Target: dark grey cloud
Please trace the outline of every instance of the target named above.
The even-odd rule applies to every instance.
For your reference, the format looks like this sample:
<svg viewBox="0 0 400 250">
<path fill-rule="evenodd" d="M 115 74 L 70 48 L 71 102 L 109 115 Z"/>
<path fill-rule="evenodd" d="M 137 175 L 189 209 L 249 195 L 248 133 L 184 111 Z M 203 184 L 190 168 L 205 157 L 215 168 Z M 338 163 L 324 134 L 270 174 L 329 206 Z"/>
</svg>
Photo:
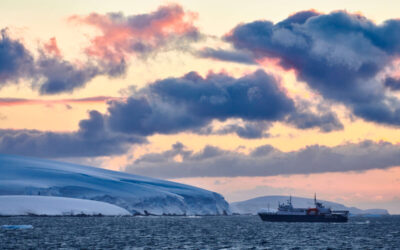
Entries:
<svg viewBox="0 0 400 250">
<path fill-rule="evenodd" d="M 200 127 L 206 124 L 207 120 L 192 114 L 188 112 L 184 107 L 180 107 L 166 102 L 162 102 L 157 99 L 148 99 L 144 97 L 129 97 L 126 102 L 113 101 L 108 109 L 109 113 L 108 121 L 112 129 L 119 132 L 130 134 L 146 135 L 151 135 L 155 133 L 166 134 L 170 134 L 194 128 Z"/>
<path fill-rule="evenodd" d="M 277 120 L 283 117 L 287 112 L 294 110 L 294 103 L 284 92 L 279 89 L 276 79 L 262 70 L 259 70 L 239 78 L 234 78 L 224 73 L 216 74 L 212 73 L 203 78 L 195 72 L 188 73 L 183 78 L 170 78 L 155 82 L 148 87 L 151 93 L 156 95 L 162 100 L 175 104 L 184 106 L 192 112 L 199 116 L 215 118 L 222 120 L 229 118 L 243 118 L 249 120 Z"/>
<path fill-rule="evenodd" d="M 5 85 L 11 83 L 18 82 L 22 79 L 31 76 L 33 70 L 34 60 L 32 56 L 22 43 L 17 40 L 13 40 L 8 36 L 7 29 L 2 29 L 0 32 L 1 33 L 0 42 L 0 88 Z"/>
<path fill-rule="evenodd" d="M 243 125 L 239 124 L 231 124 L 223 127 L 215 132 L 215 134 L 226 134 L 235 133 L 240 137 L 250 139 L 261 138 L 265 138 L 270 136 L 270 135 L 267 131 L 272 125 L 271 123 L 267 122 L 245 122 Z"/>
<path fill-rule="evenodd" d="M 86 84 L 96 77 L 102 75 L 111 78 L 121 77 L 125 75 L 127 66 L 125 60 L 109 63 L 97 60 L 93 60 L 87 59 L 86 62 L 78 64 L 72 63 L 59 56 L 55 56 L 40 50 L 40 57 L 35 62 L 35 70 L 31 76 L 31 81 L 33 81 L 33 87 L 39 89 L 40 94 L 45 95 L 51 95 L 63 93 L 71 93 L 86 86 Z"/>
<path fill-rule="evenodd" d="M 126 68 L 118 64 L 110 65 L 103 62 L 96 63 L 86 62 L 79 66 L 63 59 L 60 55 L 48 52 L 43 49 L 39 49 L 39 57 L 35 58 L 29 50 L 18 40 L 10 38 L 6 29 L 1 30 L 0 51 L 0 88 L 7 84 L 18 84 L 22 78 L 32 83 L 33 88 L 38 88 L 41 94 L 56 94 L 66 92 L 71 92 L 86 85 L 90 80 L 99 75 L 107 75 L 111 77 L 115 77 L 123 74 Z"/>
<path fill-rule="evenodd" d="M 268 144 L 255 149 L 249 155 L 231 151 L 226 151 L 209 145 L 199 152 L 186 151 L 181 163 L 173 160 L 173 158 L 180 153 L 178 151 L 174 156 L 163 153 L 157 154 L 152 154 L 152 158 L 158 158 L 157 163 L 148 159 L 148 155 L 143 156 L 130 165 L 126 167 L 126 171 L 131 173 L 164 178 L 207 177 L 263 176 L 302 174 L 333 172 L 360 171 L 371 169 L 383 169 L 400 165 L 400 146 L 386 142 L 379 142 L 365 141 L 358 143 L 349 143 L 334 147 L 329 147 L 317 145 L 308 146 L 297 151 L 287 152 L 282 152 Z"/>
<path fill-rule="evenodd" d="M 89 119 L 81 120 L 79 124 L 79 130 L 75 132 L 65 133 L 50 132 L 33 130 L 8 130 L 4 129 L 0 130 L 0 153 L 53 158 L 62 157 L 91 157 L 123 154 L 133 143 L 144 143 L 146 140 L 142 137 L 131 135 L 125 135 L 109 131 L 104 121 L 103 115 L 96 111 L 91 111 Z"/>
<path fill-rule="evenodd" d="M 254 59 L 273 58 L 279 59 L 279 63 L 283 68 L 296 70 L 298 79 L 305 82 L 313 89 L 319 92 L 324 98 L 344 104 L 352 110 L 354 114 L 369 121 L 392 125 L 400 126 L 400 101 L 392 93 L 388 92 L 378 75 L 387 67 L 391 66 L 400 53 L 400 20 L 388 20 L 379 25 L 359 14 L 352 14 L 342 11 L 336 11 L 329 14 L 322 14 L 311 11 L 297 13 L 276 24 L 268 21 L 257 21 L 236 26 L 224 39 L 229 42 L 238 50 L 251 53 Z"/>
<path fill-rule="evenodd" d="M 69 62 L 58 57 L 48 57 L 43 55 L 37 62 L 37 74 L 42 78 L 39 85 L 39 90 L 41 94 L 56 94 L 60 93 L 71 92 L 86 85 L 87 81 L 88 82 L 98 75 L 103 74 L 102 70 L 96 66 L 92 65 L 86 65 L 80 68 L 73 64 Z"/>
<path fill-rule="evenodd" d="M 193 151 L 187 150 L 185 146 L 180 142 L 175 142 L 177 143 L 173 144 L 170 150 L 167 150 L 161 153 L 150 153 L 145 155 L 136 161 L 138 163 L 142 162 L 163 163 L 167 161 L 173 161 L 173 158 L 178 155 L 183 156 L 181 157 L 186 158 L 188 156 L 192 155 Z"/>
<path fill-rule="evenodd" d="M 200 76 L 195 72 L 191 72 L 180 78 L 169 78 L 157 81 L 132 96 L 125 102 L 112 102 L 109 108 L 109 123 L 114 130 L 126 133 L 149 135 L 156 133 L 174 133 L 186 130 L 195 130 L 207 125 L 214 119 L 222 121 L 231 118 L 239 118 L 252 121 L 273 121 L 280 120 L 295 109 L 294 102 L 279 89 L 275 79 L 261 70 L 240 78 L 234 78 L 225 74 L 210 74 L 204 78 Z"/>
<path fill-rule="evenodd" d="M 271 137 L 267 130 L 272 126 L 272 122 L 260 121 L 235 121 L 218 127 L 214 127 L 213 125 L 209 125 L 193 131 L 195 133 L 202 135 L 225 135 L 234 133 L 238 136 L 242 138 L 251 139 L 264 138 Z"/>
<path fill-rule="evenodd" d="M 251 151 L 250 156 L 253 157 L 261 157 L 266 156 L 270 153 L 275 151 L 280 152 L 275 149 L 275 148 L 270 145 L 266 144 L 268 145 L 263 145 L 258 147 Z"/>
<path fill-rule="evenodd" d="M 207 47 L 200 50 L 195 53 L 195 55 L 199 57 L 215 59 L 223 61 L 234 62 L 236 62 L 246 64 L 257 64 L 251 54 L 243 51 L 228 50 L 220 49 L 216 49 Z"/>
<path fill-rule="evenodd" d="M 338 130 L 342 130 L 344 127 L 342 123 L 339 120 L 336 114 L 332 112 L 326 112 L 319 115 L 306 111 L 302 112 L 298 112 L 290 114 L 287 119 L 287 123 L 291 124 L 300 129 L 318 128 L 322 132 L 329 132 Z"/>
<path fill-rule="evenodd" d="M 287 121 L 291 124 L 300 128 L 312 128 L 321 126 L 323 131 L 342 129 L 341 124 L 333 114 L 322 116 L 309 111 L 297 110 L 295 103 L 279 88 L 277 80 L 263 71 L 259 70 L 239 78 L 234 78 L 226 74 L 221 73 L 217 74 L 211 73 L 204 78 L 195 72 L 191 72 L 180 78 L 170 78 L 159 80 L 136 92 L 125 101 L 117 101 L 111 102 L 108 112 L 108 121 L 112 129 L 119 132 L 143 135 L 151 135 L 157 133 L 167 134 L 185 131 L 190 131 L 201 134 L 222 134 L 235 133 L 244 138 L 257 138 L 269 136 L 264 131 L 275 121 Z M 220 129 L 213 129 L 209 124 L 214 120 L 225 121 L 229 119 L 242 119 L 242 123 L 228 125 Z M 295 114 L 301 112 L 308 112 L 306 117 Z M 297 118 L 302 120 L 297 122 Z"/>
<path fill-rule="evenodd" d="M 393 91 L 397 91 L 400 90 L 400 79 L 395 78 L 391 77 L 387 77 L 384 82 L 384 85 L 388 88 Z"/>
</svg>

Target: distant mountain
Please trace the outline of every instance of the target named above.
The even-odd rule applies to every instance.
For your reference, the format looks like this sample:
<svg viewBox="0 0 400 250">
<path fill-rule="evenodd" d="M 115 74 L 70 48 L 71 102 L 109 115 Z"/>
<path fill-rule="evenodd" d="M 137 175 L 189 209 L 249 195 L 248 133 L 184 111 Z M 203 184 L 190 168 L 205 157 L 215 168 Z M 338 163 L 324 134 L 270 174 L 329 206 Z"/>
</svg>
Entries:
<svg viewBox="0 0 400 250">
<path fill-rule="evenodd" d="M 68 163 L 17 156 L 0 155 L 0 195 L 33 195 L 67 197 L 101 201 L 113 204 L 128 210 L 131 214 L 180 215 L 217 215 L 230 213 L 229 205 L 220 194 L 191 186 L 167 181 L 97 168 Z"/>
<path fill-rule="evenodd" d="M 231 209 L 232 213 L 243 214 L 257 214 L 258 211 L 263 210 L 267 210 L 269 204 L 270 211 L 275 211 L 278 206 L 279 201 L 281 203 L 286 202 L 289 198 L 289 196 L 263 196 L 239 202 L 234 202 L 230 204 Z M 342 204 L 323 200 L 319 200 L 327 207 L 329 207 L 334 210 L 349 210 L 351 214 L 356 215 L 364 215 L 368 214 L 379 215 L 390 215 L 386 209 L 370 209 L 364 210 L 354 207 L 348 207 Z M 303 207 L 305 208 L 314 206 L 314 199 L 298 197 L 292 197 L 292 203 L 294 207 Z"/>
</svg>

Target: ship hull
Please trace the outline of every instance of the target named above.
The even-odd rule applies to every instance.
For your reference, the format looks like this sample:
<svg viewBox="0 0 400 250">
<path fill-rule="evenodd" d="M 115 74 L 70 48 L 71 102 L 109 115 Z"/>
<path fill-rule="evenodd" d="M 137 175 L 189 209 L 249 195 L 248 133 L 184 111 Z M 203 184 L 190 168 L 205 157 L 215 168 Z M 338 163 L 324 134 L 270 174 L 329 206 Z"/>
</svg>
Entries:
<svg viewBox="0 0 400 250">
<path fill-rule="evenodd" d="M 277 222 L 324 222 L 343 223 L 348 221 L 348 217 L 347 216 L 339 215 L 331 215 L 327 216 L 323 215 L 283 215 L 268 213 L 259 213 L 260 218 L 264 221 Z"/>
</svg>

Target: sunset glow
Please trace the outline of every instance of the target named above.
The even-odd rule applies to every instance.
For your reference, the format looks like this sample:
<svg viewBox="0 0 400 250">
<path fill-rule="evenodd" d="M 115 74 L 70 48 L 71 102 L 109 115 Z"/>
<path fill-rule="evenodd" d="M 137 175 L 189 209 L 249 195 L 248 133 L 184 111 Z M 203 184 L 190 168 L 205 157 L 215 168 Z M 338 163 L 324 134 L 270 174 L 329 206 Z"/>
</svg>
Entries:
<svg viewBox="0 0 400 250">
<path fill-rule="evenodd" d="M 400 1 L 314 1 L 191 1 L 77 1 L 7 1 L 1 3 L 0 64 L 0 153 L 61 160 L 185 183 L 221 193 L 229 203 L 266 195 L 289 195 L 311 197 L 315 193 L 321 198 L 363 208 L 385 208 L 394 214 L 400 214 L 400 15 Z"/>
</svg>

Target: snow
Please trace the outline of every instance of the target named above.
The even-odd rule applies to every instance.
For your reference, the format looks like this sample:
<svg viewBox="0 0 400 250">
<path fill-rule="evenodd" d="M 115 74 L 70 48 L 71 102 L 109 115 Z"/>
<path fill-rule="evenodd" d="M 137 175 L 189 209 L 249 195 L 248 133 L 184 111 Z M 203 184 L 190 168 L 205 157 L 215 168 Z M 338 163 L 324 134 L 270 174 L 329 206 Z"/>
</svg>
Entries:
<svg viewBox="0 0 400 250">
<path fill-rule="evenodd" d="M 268 211 L 268 204 L 270 208 L 269 211 L 273 212 L 278 208 L 278 203 L 282 203 L 286 202 L 289 198 L 289 196 L 263 196 L 240 202 L 234 202 L 230 204 L 231 209 L 232 213 L 245 214 L 256 214 L 261 211 Z M 348 207 L 342 204 L 323 200 L 317 200 L 322 202 L 324 206 L 332 209 L 333 210 L 349 210 L 350 214 L 357 215 L 374 214 L 387 215 L 389 214 L 387 210 L 383 209 L 370 209 L 364 210 L 354 207 Z M 292 197 L 292 203 L 294 207 L 303 208 L 314 207 L 314 199 L 312 198 Z"/>
<path fill-rule="evenodd" d="M 4 216 L 27 215 L 47 215 L 51 216 L 62 215 L 97 215 L 114 216 L 131 215 L 128 211 L 120 207 L 108 203 L 96 201 L 71 198 L 44 196 L 30 196 L 21 195 L 17 196 L 0 196 L 0 215 Z"/>
<path fill-rule="evenodd" d="M 229 205 L 221 195 L 210 191 L 187 185 L 120 172 L 68 163 L 17 156 L 4 155 L 0 154 L 0 195 L 27 195 L 67 197 L 101 201 L 113 204 L 126 209 L 132 214 L 177 215 L 218 215 L 230 212 Z"/>
</svg>

